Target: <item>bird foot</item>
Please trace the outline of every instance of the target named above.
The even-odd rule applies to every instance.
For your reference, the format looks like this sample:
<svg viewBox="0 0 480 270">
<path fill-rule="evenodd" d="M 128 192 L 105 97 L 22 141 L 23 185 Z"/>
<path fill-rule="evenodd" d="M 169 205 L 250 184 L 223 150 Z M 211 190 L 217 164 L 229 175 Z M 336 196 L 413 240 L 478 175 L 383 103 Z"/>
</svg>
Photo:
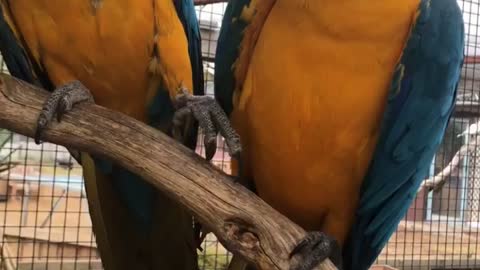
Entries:
<svg viewBox="0 0 480 270">
<path fill-rule="evenodd" d="M 328 235 L 322 232 L 309 232 L 305 238 L 296 246 L 290 254 L 290 259 L 294 256 L 300 256 L 302 260 L 300 260 L 298 264 L 290 266 L 290 270 L 311 270 L 326 259 L 329 258 L 337 267 L 340 270 L 342 269 L 342 258 L 341 251 L 340 247 L 335 239 Z"/>
<path fill-rule="evenodd" d="M 216 152 L 217 144 L 217 134 L 219 133 L 225 138 L 230 156 L 234 157 L 238 157 L 241 151 L 240 137 L 232 127 L 227 116 L 216 100 L 208 96 L 195 96 L 187 92 L 186 89 L 181 89 L 181 93 L 177 95 L 175 104 L 177 109 L 173 118 L 173 137 L 181 141 L 181 130 L 191 115 L 199 122 L 199 126 L 204 130 L 204 143 L 206 151 L 206 159 L 211 160 Z"/>
<path fill-rule="evenodd" d="M 73 81 L 57 88 L 52 92 L 44 104 L 37 121 L 37 126 L 34 139 L 36 144 L 40 144 L 40 138 L 43 131 L 52 120 L 56 113 L 58 123 L 60 122 L 63 115 L 72 109 L 77 103 L 86 102 L 94 102 L 93 97 L 88 89 L 78 81 Z"/>
</svg>

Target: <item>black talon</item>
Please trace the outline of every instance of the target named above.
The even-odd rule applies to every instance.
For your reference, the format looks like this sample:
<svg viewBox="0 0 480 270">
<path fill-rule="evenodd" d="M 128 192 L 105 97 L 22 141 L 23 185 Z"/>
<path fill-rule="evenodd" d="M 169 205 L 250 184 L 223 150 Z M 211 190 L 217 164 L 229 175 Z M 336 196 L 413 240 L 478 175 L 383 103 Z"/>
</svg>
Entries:
<svg viewBox="0 0 480 270">
<path fill-rule="evenodd" d="M 220 133 L 225 138 L 230 156 L 236 156 L 241 152 L 241 148 L 239 136 L 232 127 L 227 116 L 216 100 L 208 96 L 194 96 L 184 89 L 181 89 L 182 93 L 176 97 L 176 102 L 177 111 L 174 116 L 174 133 L 178 133 L 178 130 L 181 130 L 180 126 L 184 124 L 182 119 L 185 119 L 187 113 L 195 118 L 199 122 L 199 126 L 204 130 L 205 134 L 204 142 L 206 151 L 206 159 L 211 161 L 216 151 L 217 145 L 217 134 Z M 179 137 L 178 134 L 174 137 Z"/>
<path fill-rule="evenodd" d="M 302 260 L 297 264 L 290 267 L 290 270 L 311 270 L 326 259 L 329 257 L 339 270 L 343 269 L 342 268 L 342 262 L 341 251 L 340 247 L 335 239 L 328 235 L 322 232 L 310 232 L 303 240 L 299 242 L 297 246 L 293 249 L 289 256 L 290 260 L 294 256 L 301 256 Z"/>
<path fill-rule="evenodd" d="M 64 102 L 62 102 L 65 97 L 59 101 L 59 102 L 56 113 L 57 118 L 57 122 L 59 122 L 60 123 L 63 116 L 67 110 L 66 105 Z"/>
<path fill-rule="evenodd" d="M 93 102 L 93 98 L 89 90 L 78 81 L 73 81 L 57 88 L 51 94 L 44 104 L 37 121 L 37 126 L 34 138 L 36 144 L 41 144 L 40 138 L 43 131 L 46 128 L 56 114 L 57 121 L 60 122 L 63 115 L 72 109 L 73 105 L 83 102 Z"/>
<path fill-rule="evenodd" d="M 42 111 L 37 121 L 37 126 L 34 138 L 36 144 L 40 144 L 41 143 L 40 138 L 42 130 L 44 129 L 48 122 L 46 116 L 45 116 Z"/>
<path fill-rule="evenodd" d="M 190 108 L 184 107 L 182 108 L 181 108 L 176 111 L 172 120 L 173 127 L 172 132 L 173 137 L 178 141 L 184 143 L 185 138 L 184 138 L 183 134 L 186 133 L 186 128 L 188 128 L 188 124 L 189 124 L 188 118 L 191 118 L 191 113 Z"/>
<path fill-rule="evenodd" d="M 215 136 L 210 136 L 204 135 L 205 155 L 206 160 L 210 161 L 212 159 L 216 152 L 217 146 L 217 142 L 216 133 Z"/>
</svg>

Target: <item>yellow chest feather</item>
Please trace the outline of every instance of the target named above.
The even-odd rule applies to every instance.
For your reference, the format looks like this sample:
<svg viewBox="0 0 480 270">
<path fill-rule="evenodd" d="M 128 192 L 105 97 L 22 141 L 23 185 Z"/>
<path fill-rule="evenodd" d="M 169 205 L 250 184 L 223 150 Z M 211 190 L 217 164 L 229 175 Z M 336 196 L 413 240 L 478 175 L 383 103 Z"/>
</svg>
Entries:
<svg viewBox="0 0 480 270">
<path fill-rule="evenodd" d="M 266 20 L 256 45 L 243 88 L 237 98 L 232 118 L 234 124 L 240 133 L 245 147 L 251 174 L 261 195 L 270 203 L 287 213 L 307 213 L 314 219 L 320 219 L 304 206 L 318 207 L 329 193 L 338 195 L 338 200 L 354 197 L 368 166 L 376 142 L 378 129 L 385 105 L 387 92 L 395 66 L 400 56 L 414 19 L 419 0 L 399 1 L 395 0 L 373 1 L 368 2 L 357 0 L 337 1 L 317 0 L 311 1 L 277 0 Z M 315 220 L 303 222 L 313 224 Z"/>
</svg>

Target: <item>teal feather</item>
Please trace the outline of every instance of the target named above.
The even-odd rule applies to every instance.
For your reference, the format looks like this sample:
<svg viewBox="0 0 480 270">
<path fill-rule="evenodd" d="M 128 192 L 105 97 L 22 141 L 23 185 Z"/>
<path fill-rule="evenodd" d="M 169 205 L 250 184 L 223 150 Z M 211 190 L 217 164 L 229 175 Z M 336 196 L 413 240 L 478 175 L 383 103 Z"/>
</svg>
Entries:
<svg viewBox="0 0 480 270">
<path fill-rule="evenodd" d="M 400 92 L 390 95 L 383 120 L 381 133 L 373 159 L 363 184 L 355 223 L 352 228 L 349 238 L 344 248 L 344 263 L 347 269 L 365 270 L 369 268 L 383 248 L 408 210 L 422 181 L 427 174 L 434 155 L 439 146 L 452 113 L 463 60 L 464 36 L 464 26 L 461 12 L 455 0 L 422 0 L 419 9 L 420 14 L 408 41 L 399 65 L 404 67 Z M 398 81 L 393 79 L 391 93 L 397 92 Z"/>
<path fill-rule="evenodd" d="M 215 76 L 214 80 L 215 88 L 215 97 L 228 116 L 232 112 L 233 106 L 233 101 L 232 101 L 235 83 L 235 80 L 232 68 L 234 63 L 238 57 L 239 53 L 239 47 L 243 38 L 243 32 L 248 24 L 239 18 L 244 7 L 250 5 L 250 0 L 233 0 L 235 1 L 230 1 L 225 11 L 220 32 L 217 43 L 215 63 Z"/>
<path fill-rule="evenodd" d="M 17 78 L 35 85 L 41 85 L 47 90 L 53 91 L 54 87 L 48 76 L 39 63 L 31 62 L 30 59 L 33 59 L 27 48 L 22 47 L 22 42 L 17 39 L 6 20 L 1 5 L 0 8 L 0 51 L 4 61 L 11 75 Z M 5 8 L 9 9 L 9 4 L 5 2 Z"/>
</svg>

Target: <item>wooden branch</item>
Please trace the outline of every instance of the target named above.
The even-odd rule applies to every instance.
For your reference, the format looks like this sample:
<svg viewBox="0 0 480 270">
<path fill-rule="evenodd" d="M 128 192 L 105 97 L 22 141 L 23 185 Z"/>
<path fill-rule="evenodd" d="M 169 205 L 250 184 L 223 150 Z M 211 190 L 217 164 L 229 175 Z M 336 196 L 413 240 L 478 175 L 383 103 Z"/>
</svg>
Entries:
<svg viewBox="0 0 480 270">
<path fill-rule="evenodd" d="M 45 132 L 42 138 L 47 141 L 106 157 L 139 175 L 160 190 L 189 209 L 202 223 L 216 235 L 224 246 L 234 253 L 240 255 L 261 269 L 279 269 L 286 270 L 299 262 L 298 255 L 289 261 L 289 252 L 306 234 L 304 230 L 276 211 L 256 196 L 238 184 L 233 183 L 228 176 L 189 149 L 179 144 L 162 133 L 129 117 L 96 105 L 80 104 L 63 117 L 62 123 L 53 123 Z M 4 74 L 0 76 L 0 126 L 21 134 L 33 137 L 36 125 L 36 120 L 42 105 L 47 96 L 47 92 Z M 336 269 L 328 259 L 315 269 L 332 270 Z"/>
<path fill-rule="evenodd" d="M 442 171 L 435 175 L 425 180 L 420 186 L 417 192 L 419 192 L 425 188 L 432 190 L 436 189 L 443 185 L 451 174 L 453 170 L 459 166 L 460 161 L 462 157 L 465 157 L 469 152 L 474 151 L 480 142 L 480 138 L 477 138 L 475 143 L 470 142 L 466 144 L 462 145 L 462 147 L 457 151 L 452 159 L 449 164 L 444 167 Z"/>
<path fill-rule="evenodd" d="M 420 186 L 418 191 L 420 192 L 423 188 L 427 188 L 430 190 L 436 189 L 437 188 L 445 183 L 447 179 L 455 168 L 458 167 L 461 157 L 465 156 L 469 151 L 471 147 L 471 145 L 464 144 L 460 149 L 454 156 L 448 165 L 444 167 L 444 169 L 440 172 L 434 176 L 431 177 L 425 180 L 424 181 Z"/>
</svg>

